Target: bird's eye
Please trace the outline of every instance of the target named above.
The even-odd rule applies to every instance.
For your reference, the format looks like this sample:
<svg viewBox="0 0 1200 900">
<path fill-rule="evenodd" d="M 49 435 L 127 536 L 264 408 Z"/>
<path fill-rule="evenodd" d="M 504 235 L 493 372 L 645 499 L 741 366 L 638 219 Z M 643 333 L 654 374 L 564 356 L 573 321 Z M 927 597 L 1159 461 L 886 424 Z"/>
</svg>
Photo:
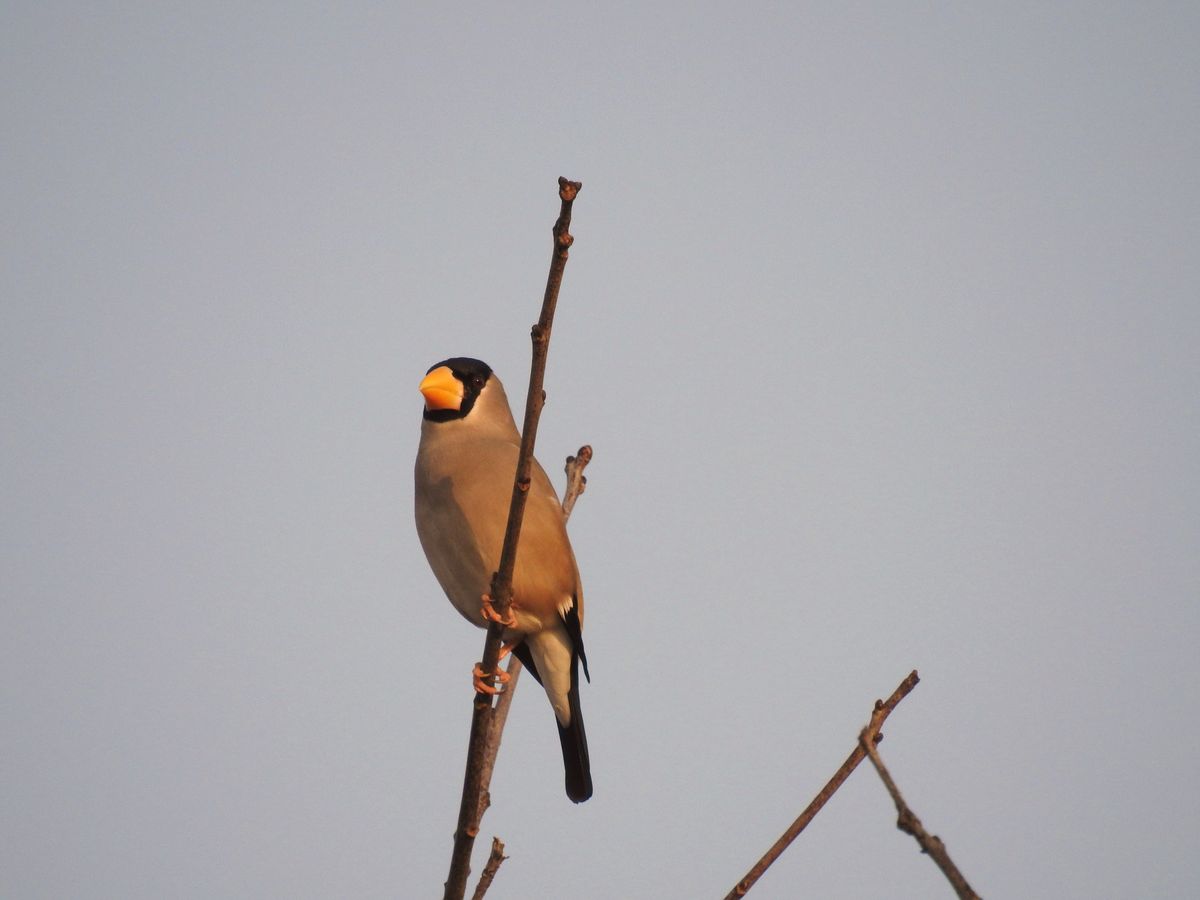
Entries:
<svg viewBox="0 0 1200 900">
<path fill-rule="evenodd" d="M 470 378 L 470 385 L 473 389 L 477 390 L 481 389 L 484 383 L 483 378 L 478 375 L 472 375 Z"/>
</svg>

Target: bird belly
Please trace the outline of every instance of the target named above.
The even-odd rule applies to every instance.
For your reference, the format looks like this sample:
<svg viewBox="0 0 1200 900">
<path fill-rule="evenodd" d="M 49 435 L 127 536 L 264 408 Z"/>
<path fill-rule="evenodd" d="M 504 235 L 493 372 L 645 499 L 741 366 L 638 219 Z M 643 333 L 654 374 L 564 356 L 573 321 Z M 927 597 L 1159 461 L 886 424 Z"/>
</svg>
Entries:
<svg viewBox="0 0 1200 900">
<path fill-rule="evenodd" d="M 481 627 L 486 624 L 481 614 L 482 596 L 489 591 L 492 569 L 479 542 L 462 512 L 446 490 L 446 495 L 437 502 L 418 505 L 417 525 L 418 535 L 434 575 L 454 607 L 468 620 Z"/>
</svg>

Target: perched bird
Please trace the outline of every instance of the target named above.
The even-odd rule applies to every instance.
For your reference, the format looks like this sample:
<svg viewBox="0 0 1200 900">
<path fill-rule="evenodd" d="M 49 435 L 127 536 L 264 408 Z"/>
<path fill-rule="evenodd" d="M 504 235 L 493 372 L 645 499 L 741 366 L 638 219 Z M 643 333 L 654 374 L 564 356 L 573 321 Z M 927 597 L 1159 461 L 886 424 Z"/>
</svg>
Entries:
<svg viewBox="0 0 1200 900">
<path fill-rule="evenodd" d="M 518 459 L 520 437 L 501 381 L 484 362 L 469 358 L 452 358 L 434 365 L 418 386 L 426 401 L 415 468 L 415 514 L 418 534 L 430 566 L 452 604 L 466 619 L 483 628 L 491 618 L 505 625 L 503 641 L 544 688 L 557 720 L 565 770 L 566 793 L 573 802 L 583 802 L 592 795 L 589 757 L 579 700 L 579 669 L 588 674 L 582 638 L 583 598 L 579 575 L 558 496 L 542 467 L 532 460 L 531 479 L 515 563 L 509 619 L 502 621 L 491 607 L 489 593 L 493 573 L 498 570 Z M 476 667 L 476 688 L 495 692 L 483 683 Z"/>
</svg>

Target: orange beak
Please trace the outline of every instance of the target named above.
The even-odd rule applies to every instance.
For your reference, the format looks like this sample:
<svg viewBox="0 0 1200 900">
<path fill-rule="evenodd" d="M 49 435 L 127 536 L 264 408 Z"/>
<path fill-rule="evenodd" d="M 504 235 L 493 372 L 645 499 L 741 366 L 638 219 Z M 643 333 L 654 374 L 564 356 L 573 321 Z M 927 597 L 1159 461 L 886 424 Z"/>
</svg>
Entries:
<svg viewBox="0 0 1200 900">
<path fill-rule="evenodd" d="M 426 408 L 430 410 L 447 409 L 459 410 L 463 397 L 463 383 L 456 377 L 448 366 L 441 366 L 428 373 L 418 387 L 425 399 Z"/>
</svg>

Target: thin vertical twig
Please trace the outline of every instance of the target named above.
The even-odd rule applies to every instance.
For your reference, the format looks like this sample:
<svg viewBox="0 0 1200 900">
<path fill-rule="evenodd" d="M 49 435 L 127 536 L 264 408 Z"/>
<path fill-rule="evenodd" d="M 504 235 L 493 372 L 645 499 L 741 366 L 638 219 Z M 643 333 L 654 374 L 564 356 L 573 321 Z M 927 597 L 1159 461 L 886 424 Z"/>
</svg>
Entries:
<svg viewBox="0 0 1200 900">
<path fill-rule="evenodd" d="M 490 595 L 494 609 L 501 618 L 506 614 L 512 599 L 512 579 L 526 500 L 530 483 L 530 472 L 538 424 L 546 396 L 543 387 L 548 348 L 558 295 L 573 238 L 569 231 L 573 201 L 582 185 L 560 177 L 558 181 L 561 205 L 559 216 L 553 228 L 553 252 L 540 315 L 531 332 L 533 348 L 531 370 L 517 467 L 499 567 L 492 580 Z M 473 702 L 473 712 L 464 783 L 448 878 L 445 883 L 444 900 L 463 900 L 470 868 L 470 858 L 483 809 L 485 759 L 493 721 L 491 696 L 477 692 Z M 497 669 L 503 626 L 493 621 L 488 628 L 481 665 L 482 672 L 493 672 Z"/>
<path fill-rule="evenodd" d="M 519 659 L 514 655 L 510 655 L 506 670 L 508 678 L 503 690 L 499 693 L 495 707 L 493 708 L 484 746 L 479 777 L 479 805 L 475 819 L 476 823 L 481 821 L 490 804 L 490 784 L 499 750 L 504 728 L 523 666 Z"/>
</svg>

